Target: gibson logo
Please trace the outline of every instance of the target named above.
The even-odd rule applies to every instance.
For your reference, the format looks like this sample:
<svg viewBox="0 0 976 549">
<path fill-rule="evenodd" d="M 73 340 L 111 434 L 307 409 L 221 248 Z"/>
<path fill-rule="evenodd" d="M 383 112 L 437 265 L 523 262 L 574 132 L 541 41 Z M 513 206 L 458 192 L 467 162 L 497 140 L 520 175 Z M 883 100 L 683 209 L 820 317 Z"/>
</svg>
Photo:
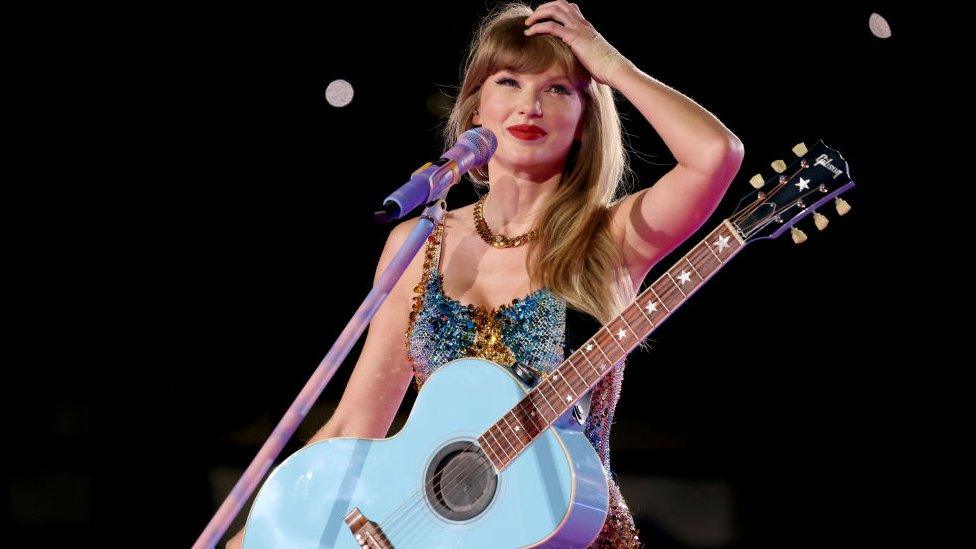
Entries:
<svg viewBox="0 0 976 549">
<path fill-rule="evenodd" d="M 842 174 L 842 170 L 841 170 L 832 164 L 832 159 L 826 154 L 822 154 L 815 160 L 814 164 L 822 166 L 833 174 L 834 179 Z"/>
</svg>

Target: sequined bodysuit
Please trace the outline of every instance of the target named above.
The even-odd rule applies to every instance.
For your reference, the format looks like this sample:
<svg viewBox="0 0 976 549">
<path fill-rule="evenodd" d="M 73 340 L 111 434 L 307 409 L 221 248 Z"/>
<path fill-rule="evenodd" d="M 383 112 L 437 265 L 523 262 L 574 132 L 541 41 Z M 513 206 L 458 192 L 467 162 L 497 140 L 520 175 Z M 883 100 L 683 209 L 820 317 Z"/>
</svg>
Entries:
<svg viewBox="0 0 976 549">
<path fill-rule="evenodd" d="M 490 310 L 482 306 L 465 305 L 445 294 L 439 265 L 445 226 L 442 222 L 435 229 L 426 243 L 422 279 L 416 287 L 406 335 L 407 353 L 413 364 L 415 384 L 418 390 L 437 367 L 456 359 L 474 356 L 507 366 L 519 363 L 544 374 L 556 368 L 564 360 L 566 347 L 573 351 L 603 325 L 590 316 L 568 307 L 565 301 L 545 287 Z M 614 411 L 619 397 L 625 361 L 621 361 L 593 389 L 587 400 L 589 409 L 584 424 L 584 432 L 601 458 L 610 480 L 610 509 L 602 531 L 590 547 L 598 548 L 641 547 L 636 527 L 611 471 L 609 460 L 609 437 Z"/>
</svg>

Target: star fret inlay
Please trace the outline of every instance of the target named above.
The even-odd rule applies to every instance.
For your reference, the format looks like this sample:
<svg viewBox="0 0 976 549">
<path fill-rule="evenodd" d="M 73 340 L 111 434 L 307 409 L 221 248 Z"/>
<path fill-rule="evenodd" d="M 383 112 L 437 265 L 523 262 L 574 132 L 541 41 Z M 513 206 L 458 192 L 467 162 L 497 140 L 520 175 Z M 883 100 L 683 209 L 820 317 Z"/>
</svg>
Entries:
<svg viewBox="0 0 976 549">
<path fill-rule="evenodd" d="M 727 235 L 721 236 L 712 244 L 718 248 L 720 254 L 725 248 L 730 247 L 729 241 L 730 237 Z"/>
</svg>

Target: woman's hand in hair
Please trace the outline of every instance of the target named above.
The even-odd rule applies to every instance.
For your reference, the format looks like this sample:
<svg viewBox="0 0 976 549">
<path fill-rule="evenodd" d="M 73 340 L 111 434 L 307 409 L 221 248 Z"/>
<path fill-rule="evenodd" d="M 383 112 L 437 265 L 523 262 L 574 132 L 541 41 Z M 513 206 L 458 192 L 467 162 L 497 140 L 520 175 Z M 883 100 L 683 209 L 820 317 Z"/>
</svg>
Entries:
<svg viewBox="0 0 976 549">
<path fill-rule="evenodd" d="M 614 76 L 620 71 L 632 66 L 631 62 L 619 53 L 617 49 L 607 42 L 604 38 L 582 14 L 578 6 L 565 0 L 558 0 L 540 5 L 525 21 L 527 36 L 543 33 L 551 34 L 563 40 L 571 49 L 577 58 L 586 68 L 597 82 L 613 86 Z"/>
</svg>

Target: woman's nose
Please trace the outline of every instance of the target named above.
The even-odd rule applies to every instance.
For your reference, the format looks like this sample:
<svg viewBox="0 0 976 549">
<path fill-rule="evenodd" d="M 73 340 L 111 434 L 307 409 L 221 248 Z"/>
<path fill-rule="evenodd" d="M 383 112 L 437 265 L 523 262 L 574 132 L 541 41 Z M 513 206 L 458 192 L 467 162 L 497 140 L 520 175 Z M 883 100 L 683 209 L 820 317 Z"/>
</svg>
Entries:
<svg viewBox="0 0 976 549">
<path fill-rule="evenodd" d="M 541 100 L 532 94 L 525 94 L 522 99 L 519 110 L 520 114 L 532 116 L 540 116 L 542 112 Z"/>
</svg>

